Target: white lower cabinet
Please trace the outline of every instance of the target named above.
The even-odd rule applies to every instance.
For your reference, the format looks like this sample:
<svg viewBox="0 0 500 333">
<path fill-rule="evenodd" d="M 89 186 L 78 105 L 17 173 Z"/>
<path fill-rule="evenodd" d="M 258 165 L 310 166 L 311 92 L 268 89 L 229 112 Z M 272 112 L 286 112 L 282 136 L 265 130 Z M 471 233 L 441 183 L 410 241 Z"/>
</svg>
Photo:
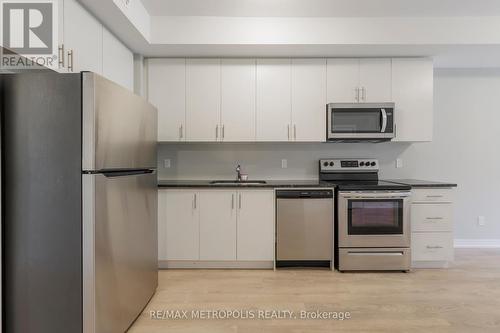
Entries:
<svg viewBox="0 0 500 333">
<path fill-rule="evenodd" d="M 158 227 L 159 231 L 166 232 L 165 236 L 162 235 L 161 240 L 165 239 L 165 244 L 159 243 L 159 254 L 161 249 L 166 249 L 162 257 L 163 260 L 199 260 L 200 255 L 199 246 L 200 241 L 199 237 L 200 225 L 200 211 L 198 201 L 198 193 L 194 191 L 174 190 L 165 191 L 165 194 L 158 197 L 165 201 L 158 204 L 159 209 L 164 209 L 165 222 L 160 220 L 161 224 L 165 223 L 165 227 Z"/>
<path fill-rule="evenodd" d="M 413 189 L 412 194 L 411 219 L 412 241 L 411 239 L 412 266 L 415 268 L 438 268 L 447 267 L 454 257 L 453 236 L 453 201 L 452 203 L 453 190 L 449 188 L 428 188 L 424 189 Z"/>
<path fill-rule="evenodd" d="M 423 261 L 448 262 L 453 260 L 453 236 L 451 232 L 422 232 L 420 233 L 416 232 L 412 234 L 412 245 L 413 249 L 412 254 L 412 260 L 415 262 Z"/>
<path fill-rule="evenodd" d="M 274 259 L 274 190 L 251 189 L 245 190 L 217 189 L 166 189 L 159 191 L 158 202 L 158 247 L 159 265 L 163 268 L 187 267 L 200 268 L 270 268 Z"/>
<path fill-rule="evenodd" d="M 274 192 L 270 190 L 248 190 L 244 191 L 238 191 L 238 205 L 237 228 L 237 260 L 273 261 L 274 256 Z"/>
<path fill-rule="evenodd" d="M 199 204 L 200 208 L 200 260 L 209 260 L 213 261 L 226 260 L 236 260 L 236 192 L 229 190 L 218 190 L 214 191 L 200 191 L 200 200 Z"/>
</svg>

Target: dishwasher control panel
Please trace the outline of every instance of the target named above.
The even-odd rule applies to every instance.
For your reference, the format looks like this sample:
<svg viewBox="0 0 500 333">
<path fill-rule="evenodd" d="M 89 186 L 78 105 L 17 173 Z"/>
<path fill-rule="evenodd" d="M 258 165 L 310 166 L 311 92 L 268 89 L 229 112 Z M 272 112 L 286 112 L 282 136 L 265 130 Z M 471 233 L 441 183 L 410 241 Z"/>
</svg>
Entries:
<svg viewBox="0 0 500 333">
<path fill-rule="evenodd" d="M 292 190 L 280 190 L 276 191 L 276 197 L 277 199 L 282 198 L 313 198 L 311 199 L 318 198 L 333 198 L 333 190 L 296 190 L 290 189 Z"/>
</svg>

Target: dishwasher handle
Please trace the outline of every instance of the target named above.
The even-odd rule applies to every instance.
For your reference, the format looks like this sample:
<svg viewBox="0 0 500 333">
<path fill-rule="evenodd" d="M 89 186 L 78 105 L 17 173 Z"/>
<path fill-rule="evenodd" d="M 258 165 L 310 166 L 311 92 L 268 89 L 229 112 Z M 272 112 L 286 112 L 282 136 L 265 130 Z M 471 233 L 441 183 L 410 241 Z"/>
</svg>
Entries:
<svg viewBox="0 0 500 333">
<path fill-rule="evenodd" d="M 333 198 L 333 190 L 276 190 L 276 198 L 279 199 L 314 199 L 329 198 Z"/>
</svg>

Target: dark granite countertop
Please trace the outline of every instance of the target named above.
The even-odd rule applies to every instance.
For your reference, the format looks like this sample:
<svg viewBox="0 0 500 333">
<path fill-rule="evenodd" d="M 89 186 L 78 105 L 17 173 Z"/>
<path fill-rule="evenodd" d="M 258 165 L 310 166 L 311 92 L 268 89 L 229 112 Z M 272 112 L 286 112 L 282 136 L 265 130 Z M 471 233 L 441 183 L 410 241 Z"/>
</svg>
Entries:
<svg viewBox="0 0 500 333">
<path fill-rule="evenodd" d="M 453 183 L 443 182 L 432 181 L 413 179 L 391 179 L 385 181 L 401 184 L 409 185 L 413 188 L 438 188 L 457 187 L 457 184 Z"/>
<path fill-rule="evenodd" d="M 253 184 L 249 185 L 240 184 L 236 185 L 232 184 L 217 185 L 211 184 L 212 180 L 158 180 L 158 188 L 204 188 L 202 187 L 211 188 L 283 188 L 303 188 L 332 187 L 332 184 L 321 182 L 321 183 L 317 180 L 266 180 L 266 183 L 257 185 Z"/>
</svg>

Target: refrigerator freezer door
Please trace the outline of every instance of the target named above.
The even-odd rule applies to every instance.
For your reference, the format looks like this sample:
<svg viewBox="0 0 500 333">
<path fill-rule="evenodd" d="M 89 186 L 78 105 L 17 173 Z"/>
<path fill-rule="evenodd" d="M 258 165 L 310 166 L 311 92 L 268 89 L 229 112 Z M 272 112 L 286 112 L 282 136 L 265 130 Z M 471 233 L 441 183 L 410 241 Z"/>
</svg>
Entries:
<svg viewBox="0 0 500 333">
<path fill-rule="evenodd" d="M 156 168 L 157 116 L 156 108 L 139 96 L 120 86 L 94 73 L 84 72 L 82 76 L 83 92 L 82 100 L 83 106 L 83 149 L 82 170 L 96 170 Z"/>
<path fill-rule="evenodd" d="M 84 322 L 83 332 L 94 333 L 121 333 L 126 331 L 146 305 L 157 288 L 157 200 L 156 177 L 154 173 L 138 175 L 123 175 L 112 177 L 101 174 L 83 174 L 83 310 Z"/>
</svg>

